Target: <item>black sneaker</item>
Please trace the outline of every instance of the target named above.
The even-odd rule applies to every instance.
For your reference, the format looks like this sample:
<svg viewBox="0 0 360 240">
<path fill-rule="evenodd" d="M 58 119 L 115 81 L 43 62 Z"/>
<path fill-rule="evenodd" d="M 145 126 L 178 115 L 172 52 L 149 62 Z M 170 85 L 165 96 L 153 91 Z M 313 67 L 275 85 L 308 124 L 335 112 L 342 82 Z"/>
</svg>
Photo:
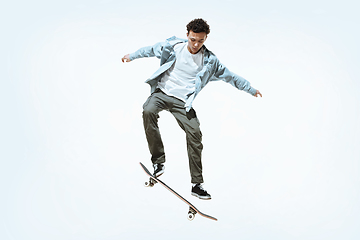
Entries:
<svg viewBox="0 0 360 240">
<path fill-rule="evenodd" d="M 164 172 L 165 167 L 164 164 L 155 164 L 153 165 L 154 169 L 154 173 L 153 174 L 156 178 L 162 175 Z"/>
<path fill-rule="evenodd" d="M 196 185 L 192 187 L 191 195 L 192 195 L 204 200 L 208 200 L 211 199 L 211 195 L 207 193 L 207 191 L 203 189 L 202 185 L 200 184 L 196 184 Z"/>
</svg>

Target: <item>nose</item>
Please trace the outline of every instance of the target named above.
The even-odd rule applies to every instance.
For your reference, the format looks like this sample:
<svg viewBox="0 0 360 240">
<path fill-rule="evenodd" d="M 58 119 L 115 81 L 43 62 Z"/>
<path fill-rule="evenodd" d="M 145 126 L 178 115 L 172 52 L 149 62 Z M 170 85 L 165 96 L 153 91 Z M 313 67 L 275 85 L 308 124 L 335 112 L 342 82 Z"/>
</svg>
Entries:
<svg viewBox="0 0 360 240">
<path fill-rule="evenodd" d="M 195 43 L 194 46 L 197 47 L 198 45 L 198 43 Z"/>
</svg>

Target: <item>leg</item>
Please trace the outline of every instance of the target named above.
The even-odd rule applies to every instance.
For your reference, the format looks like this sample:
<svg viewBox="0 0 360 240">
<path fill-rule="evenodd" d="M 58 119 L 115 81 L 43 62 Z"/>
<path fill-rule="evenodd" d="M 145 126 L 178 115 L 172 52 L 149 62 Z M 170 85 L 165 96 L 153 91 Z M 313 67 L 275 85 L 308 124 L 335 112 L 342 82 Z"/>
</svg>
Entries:
<svg viewBox="0 0 360 240">
<path fill-rule="evenodd" d="M 161 93 L 155 91 L 146 101 L 143 106 L 143 120 L 144 128 L 148 144 L 149 149 L 152 156 L 151 159 L 153 164 L 165 163 L 165 155 L 164 148 L 159 129 L 158 124 L 158 120 L 159 116 L 158 113 L 166 108 L 166 104 L 161 97 Z"/>
<path fill-rule="evenodd" d="M 187 147 L 191 177 L 191 183 L 203 183 L 201 155 L 203 147 L 202 142 L 202 134 L 200 130 L 200 124 L 198 119 L 194 110 L 192 109 L 187 113 L 182 103 L 179 99 L 180 103 L 178 104 L 174 104 L 174 107 L 170 109 L 170 111 L 176 119 L 180 127 L 185 131 L 186 135 Z"/>
</svg>

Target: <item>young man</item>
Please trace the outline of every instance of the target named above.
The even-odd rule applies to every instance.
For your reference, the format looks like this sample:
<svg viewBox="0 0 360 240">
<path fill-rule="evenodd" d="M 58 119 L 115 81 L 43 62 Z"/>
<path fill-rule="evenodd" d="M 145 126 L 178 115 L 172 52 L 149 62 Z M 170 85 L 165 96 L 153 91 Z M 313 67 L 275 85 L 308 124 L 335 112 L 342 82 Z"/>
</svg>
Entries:
<svg viewBox="0 0 360 240">
<path fill-rule="evenodd" d="M 210 81 L 222 80 L 241 90 L 245 91 L 256 97 L 262 96 L 259 91 L 251 87 L 249 82 L 243 78 L 229 71 L 224 65 L 220 63 L 216 56 L 203 45 L 210 31 L 209 25 L 202 19 L 194 19 L 187 26 L 187 40 L 172 37 L 163 42 L 158 43 L 152 46 L 141 48 L 134 53 L 125 55 L 122 59 L 123 62 L 129 62 L 135 59 L 145 57 L 156 57 L 160 59 L 160 67 L 146 82 L 150 84 L 151 88 L 151 94 L 143 106 L 143 119 L 144 127 L 154 169 L 154 174 L 157 178 L 164 173 L 165 153 L 158 126 L 159 111 L 166 110 L 171 112 L 176 119 L 179 125 L 186 133 L 187 148 L 188 154 L 191 177 L 191 181 L 193 185 L 191 194 L 202 199 L 211 199 L 210 195 L 202 186 L 203 181 L 202 172 L 201 153 L 203 148 L 202 141 L 202 134 L 199 127 L 200 123 L 192 106 L 193 101 L 205 85 Z"/>
</svg>

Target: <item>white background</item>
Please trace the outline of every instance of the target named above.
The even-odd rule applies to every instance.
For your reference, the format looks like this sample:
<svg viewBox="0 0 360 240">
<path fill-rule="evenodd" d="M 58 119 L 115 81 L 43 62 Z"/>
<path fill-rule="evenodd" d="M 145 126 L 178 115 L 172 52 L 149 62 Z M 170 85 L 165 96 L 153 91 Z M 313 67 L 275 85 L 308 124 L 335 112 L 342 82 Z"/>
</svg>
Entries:
<svg viewBox="0 0 360 240">
<path fill-rule="evenodd" d="M 44 1 L 9 1 L 1 4 L 1 58 L 1 105 L 0 240 L 145 239 L 304 239 L 360 239 L 360 154 L 359 43 L 359 5 L 354 1 L 239 1 L 232 0 L 208 1 L 110 1 Z M 186 37 L 186 23 L 199 16 L 207 20 L 211 28 L 206 45 L 229 69 L 245 78 L 263 94 L 263 98 L 255 98 L 223 82 L 209 83 L 193 103 L 202 126 L 204 148 L 203 155 L 205 186 L 214 199 L 203 201 L 190 196 L 190 179 L 184 134 L 170 113 L 162 111 L 159 121 L 167 156 L 166 171 L 162 179 L 205 213 L 219 218 L 218 223 L 198 216 L 191 222 L 186 219 L 187 206 L 160 185 L 150 189 L 142 187 L 147 178 L 137 162 L 142 162 L 151 169 L 150 157 L 142 125 L 142 106 L 149 94 L 149 86 L 143 82 L 160 66 L 158 59 L 140 59 L 126 64 L 120 63 L 123 55 L 173 36 Z"/>
</svg>

